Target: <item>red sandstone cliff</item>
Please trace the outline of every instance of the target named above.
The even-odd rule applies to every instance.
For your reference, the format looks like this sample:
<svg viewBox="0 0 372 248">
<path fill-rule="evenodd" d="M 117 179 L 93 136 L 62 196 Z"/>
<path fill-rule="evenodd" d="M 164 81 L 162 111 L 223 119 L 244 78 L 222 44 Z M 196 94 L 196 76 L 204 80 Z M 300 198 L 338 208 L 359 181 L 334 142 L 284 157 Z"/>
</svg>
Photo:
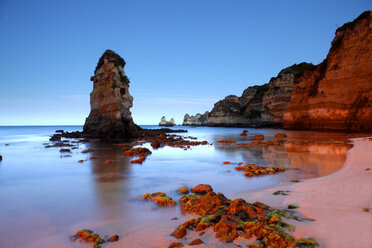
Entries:
<svg viewBox="0 0 372 248">
<path fill-rule="evenodd" d="M 321 64 L 317 65 L 314 69 L 305 71 L 294 80 L 294 87 L 288 107 L 284 115 L 284 128 L 289 129 L 326 130 L 364 132 L 365 131 L 372 131 L 372 21 L 372 16 L 371 11 L 366 11 L 353 21 L 345 24 L 337 30 L 327 57 Z"/>
</svg>

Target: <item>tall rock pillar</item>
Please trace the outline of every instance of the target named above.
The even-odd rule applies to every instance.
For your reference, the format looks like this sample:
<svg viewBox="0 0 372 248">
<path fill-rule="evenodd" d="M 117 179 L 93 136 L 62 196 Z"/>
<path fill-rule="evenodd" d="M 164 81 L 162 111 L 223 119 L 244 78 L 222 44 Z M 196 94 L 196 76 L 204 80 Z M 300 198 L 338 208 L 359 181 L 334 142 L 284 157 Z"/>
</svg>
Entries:
<svg viewBox="0 0 372 248">
<path fill-rule="evenodd" d="M 84 132 L 93 136 L 93 137 L 106 138 L 130 138 L 134 136 L 136 132 L 140 129 L 133 121 L 130 110 L 133 104 L 133 98 L 129 93 L 129 80 L 125 74 L 124 69 L 125 63 L 124 59 L 114 52 L 110 50 L 106 50 L 99 60 L 93 76 L 90 81 L 93 81 L 93 90 L 90 95 L 90 102 L 91 110 L 89 115 L 86 119 L 84 127 Z"/>
</svg>

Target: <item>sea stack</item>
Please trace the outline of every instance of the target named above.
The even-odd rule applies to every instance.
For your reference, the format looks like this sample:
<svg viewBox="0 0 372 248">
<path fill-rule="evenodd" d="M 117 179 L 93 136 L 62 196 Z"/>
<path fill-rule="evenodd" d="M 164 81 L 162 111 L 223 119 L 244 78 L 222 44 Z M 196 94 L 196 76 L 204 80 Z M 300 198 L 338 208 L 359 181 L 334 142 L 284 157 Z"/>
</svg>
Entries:
<svg viewBox="0 0 372 248">
<path fill-rule="evenodd" d="M 159 121 L 159 126 L 175 126 L 175 122 L 173 118 L 170 119 L 170 121 L 167 121 L 165 116 L 164 115 L 161 119 L 160 123 Z"/>
<path fill-rule="evenodd" d="M 325 60 L 314 68 L 310 70 L 305 71 L 294 80 L 294 89 L 287 109 L 284 116 L 284 128 L 289 129 L 316 130 L 350 131 L 357 132 L 372 131 L 372 18 L 371 11 L 366 11 L 352 22 L 345 23 L 343 26 L 337 29 L 328 54 Z"/>
<path fill-rule="evenodd" d="M 93 90 L 90 95 L 90 102 L 91 110 L 89 115 L 85 122 L 84 128 L 84 132 L 94 137 L 101 138 L 107 138 L 111 139 L 116 138 L 132 138 L 140 128 L 133 122 L 130 110 L 133 104 L 133 98 L 129 93 L 129 84 L 130 82 L 124 71 L 124 67 L 126 63 L 123 58 L 111 50 L 106 50 L 99 60 L 93 76 L 91 77 L 91 81 L 93 81 Z"/>
</svg>

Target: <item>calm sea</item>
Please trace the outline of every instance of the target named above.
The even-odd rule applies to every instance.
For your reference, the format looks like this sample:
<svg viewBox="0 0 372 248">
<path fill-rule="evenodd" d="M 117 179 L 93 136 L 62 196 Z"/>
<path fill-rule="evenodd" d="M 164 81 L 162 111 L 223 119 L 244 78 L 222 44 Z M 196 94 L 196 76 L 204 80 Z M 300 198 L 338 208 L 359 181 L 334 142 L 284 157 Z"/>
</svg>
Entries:
<svg viewBox="0 0 372 248">
<path fill-rule="evenodd" d="M 244 128 L 174 127 L 189 130 L 179 135 L 196 137 L 200 140 L 207 140 L 212 146 L 196 146 L 186 151 L 178 148 L 166 147 L 155 150 L 142 165 L 129 163 L 130 158 L 123 156 L 119 147 L 106 144 L 81 144 L 66 157 L 59 152 L 60 148 L 45 148 L 45 144 L 49 142 L 49 137 L 58 129 L 69 131 L 82 131 L 82 126 L 19 126 L 15 127 L 0 127 L 0 154 L 4 157 L 0 164 L 0 247 L 86 247 L 81 244 L 71 243 L 67 237 L 82 228 L 101 229 L 111 233 L 124 233 L 134 227 L 180 214 L 178 208 L 158 208 L 152 204 L 137 200 L 144 193 L 161 191 L 177 200 L 181 197 L 175 191 L 180 187 L 185 185 L 191 187 L 201 183 L 212 185 L 216 192 L 222 192 L 228 196 L 252 190 L 266 188 L 286 183 L 292 179 L 304 179 L 322 176 L 335 172 L 343 166 L 347 152 L 351 145 L 328 140 L 346 140 L 352 136 L 345 134 L 309 132 L 285 132 L 293 142 L 278 146 L 260 147 L 262 146 L 247 147 L 216 143 L 217 140 L 232 139 L 241 142 L 252 141 L 255 134 L 264 134 L 266 140 L 274 139 L 274 134 L 285 131 L 274 129 L 250 129 L 247 137 L 238 136 Z M 286 172 L 280 174 L 246 179 L 242 173 L 235 171 L 232 165 L 222 165 L 223 161 L 238 162 L 248 162 L 261 165 L 286 167 Z M 94 152 L 82 154 L 82 149 L 92 148 Z M 159 128 L 156 126 L 142 126 L 146 128 Z M 106 164 L 105 160 L 112 160 L 111 164 Z M 98 159 L 89 160 L 92 155 Z M 77 160 L 85 160 L 82 164 Z M 146 147 L 151 148 L 147 143 Z"/>
</svg>

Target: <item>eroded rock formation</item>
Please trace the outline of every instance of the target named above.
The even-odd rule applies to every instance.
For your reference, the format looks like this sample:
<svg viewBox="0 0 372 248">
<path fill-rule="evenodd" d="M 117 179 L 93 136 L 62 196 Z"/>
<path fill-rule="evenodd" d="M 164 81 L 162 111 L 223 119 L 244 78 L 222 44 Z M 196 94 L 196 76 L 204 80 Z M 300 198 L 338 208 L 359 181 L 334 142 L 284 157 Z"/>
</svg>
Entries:
<svg viewBox="0 0 372 248">
<path fill-rule="evenodd" d="M 311 70 L 307 70 L 294 79 L 294 89 L 291 100 L 284 116 L 284 128 L 291 129 L 322 130 L 349 131 L 372 131 L 372 32 L 371 11 L 366 11 L 353 21 L 345 24 L 336 30 L 335 37 L 332 42 L 332 45 L 326 58 L 323 62 Z"/>
<path fill-rule="evenodd" d="M 176 125 L 173 117 L 172 119 L 171 117 L 170 121 L 167 121 L 165 116 L 164 115 L 161 119 L 160 123 L 159 121 L 159 126 L 172 126 Z"/>
<path fill-rule="evenodd" d="M 247 88 L 240 97 L 234 95 L 230 95 L 216 103 L 211 111 L 203 115 L 189 116 L 187 113 L 184 118 L 184 125 L 221 126 L 241 126 L 264 127 L 272 126 L 281 127 L 283 122 L 283 116 L 286 108 L 291 97 L 291 93 L 293 88 L 293 81 L 295 76 L 304 70 L 313 67 L 313 64 L 303 63 L 296 64 L 284 69 L 275 77 L 271 78 L 270 82 L 260 86 L 252 86 Z"/>
<path fill-rule="evenodd" d="M 93 90 L 90 95 L 90 101 L 91 111 L 84 125 L 84 133 L 88 134 L 94 137 L 107 138 L 128 138 L 133 137 L 140 128 L 134 124 L 131 114 L 130 109 L 133 103 L 133 98 L 129 93 L 129 80 L 125 74 L 124 69 L 125 63 L 124 59 L 114 52 L 110 50 L 106 50 L 99 60 L 93 76 L 90 81 L 93 81 Z"/>
<path fill-rule="evenodd" d="M 191 115 L 187 114 L 184 116 L 183 125 L 192 126 L 206 126 L 207 124 L 208 116 L 209 112 L 207 111 L 203 114 L 197 113 L 194 117 L 194 115 L 189 116 Z"/>
</svg>

